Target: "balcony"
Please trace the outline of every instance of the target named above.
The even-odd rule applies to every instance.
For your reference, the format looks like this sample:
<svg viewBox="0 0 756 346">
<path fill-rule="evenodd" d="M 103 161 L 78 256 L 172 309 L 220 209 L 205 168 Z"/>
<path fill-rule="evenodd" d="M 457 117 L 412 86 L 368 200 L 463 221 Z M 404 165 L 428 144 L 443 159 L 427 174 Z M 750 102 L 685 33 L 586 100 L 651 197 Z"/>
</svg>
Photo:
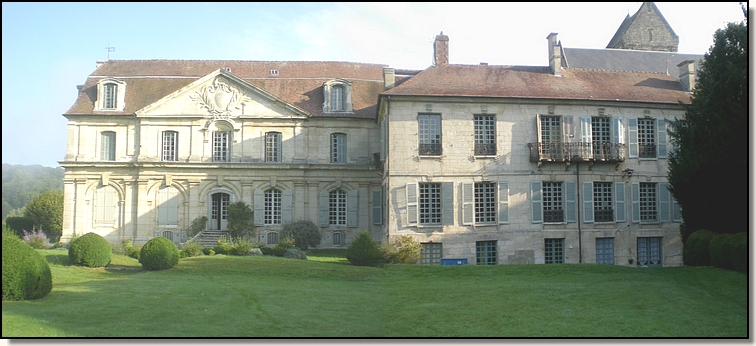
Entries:
<svg viewBox="0 0 756 346">
<path fill-rule="evenodd" d="M 496 155 L 496 144 L 494 143 L 487 144 L 479 143 L 475 143 L 474 151 L 474 155 L 477 156 L 492 156 Z"/>
<path fill-rule="evenodd" d="M 440 156 L 442 153 L 442 148 L 441 143 L 434 143 L 430 144 L 419 144 L 419 155 L 424 156 Z"/>
<path fill-rule="evenodd" d="M 564 211 L 561 209 L 555 209 L 553 210 L 544 210 L 543 213 L 543 222 L 546 223 L 559 223 L 564 222 Z"/>
<path fill-rule="evenodd" d="M 621 162 L 625 160 L 625 144 L 620 144 L 608 142 L 538 142 L 536 143 L 528 143 L 530 154 L 530 162 Z"/>
</svg>

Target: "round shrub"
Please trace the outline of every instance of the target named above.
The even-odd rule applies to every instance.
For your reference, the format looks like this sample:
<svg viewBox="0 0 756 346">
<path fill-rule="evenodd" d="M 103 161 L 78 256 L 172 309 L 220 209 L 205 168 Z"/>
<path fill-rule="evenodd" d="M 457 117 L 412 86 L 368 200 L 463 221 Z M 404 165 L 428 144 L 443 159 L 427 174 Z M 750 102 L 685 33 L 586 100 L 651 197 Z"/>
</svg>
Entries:
<svg viewBox="0 0 756 346">
<path fill-rule="evenodd" d="M 284 226 L 280 233 L 281 237 L 286 238 L 290 237 L 294 240 L 294 244 L 298 249 L 306 250 L 310 247 L 316 247 L 321 241 L 321 235 L 318 226 L 311 221 L 307 220 L 301 220 L 284 225 Z"/>
<path fill-rule="evenodd" d="M 90 267 L 102 267 L 106 266 L 110 263 L 112 254 L 112 246 L 102 236 L 90 232 L 74 240 L 69 247 L 69 257 L 71 264 Z"/>
<path fill-rule="evenodd" d="M 17 237 L 9 237 L 3 236 L 2 241 L 2 300 L 23 300 L 38 299 L 47 295 L 52 290 L 52 277 L 49 265 L 43 257 L 36 251 Z"/>
<path fill-rule="evenodd" d="M 347 248 L 346 257 L 351 264 L 361 266 L 376 266 L 380 265 L 383 259 L 383 253 L 367 231 L 361 231 Z"/>
<path fill-rule="evenodd" d="M 188 257 L 194 257 L 199 256 L 203 254 L 203 248 L 200 244 L 195 241 L 191 241 L 184 243 L 181 250 L 185 251 Z"/>
<path fill-rule="evenodd" d="M 305 253 L 301 250 L 297 248 L 288 248 L 285 253 L 283 257 L 303 260 L 307 260 L 307 257 Z"/>
<path fill-rule="evenodd" d="M 684 260 L 687 265 L 694 266 L 704 266 L 711 265 L 711 257 L 709 251 L 709 246 L 710 242 L 717 234 L 711 231 L 705 229 L 701 229 L 691 234 L 686 241 L 684 247 Z"/>
<path fill-rule="evenodd" d="M 150 239 L 141 249 L 139 261 L 144 269 L 149 270 L 163 270 L 173 268 L 179 261 L 179 251 L 177 246 L 170 240 L 161 236 Z"/>
</svg>

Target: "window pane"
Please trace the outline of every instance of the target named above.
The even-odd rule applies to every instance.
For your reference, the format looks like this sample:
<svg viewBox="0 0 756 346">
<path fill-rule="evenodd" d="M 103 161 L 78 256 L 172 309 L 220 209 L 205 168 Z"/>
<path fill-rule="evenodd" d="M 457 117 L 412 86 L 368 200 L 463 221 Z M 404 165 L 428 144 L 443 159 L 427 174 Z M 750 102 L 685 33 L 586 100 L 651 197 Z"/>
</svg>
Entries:
<svg viewBox="0 0 756 346">
<path fill-rule="evenodd" d="M 475 146 L 474 151 L 475 155 L 496 155 L 495 122 L 495 115 L 474 115 L 474 132 L 475 130 L 474 138 Z"/>
<path fill-rule="evenodd" d="M 339 226 L 345 226 L 347 222 L 347 204 L 346 200 L 347 196 L 346 192 L 341 190 L 337 190 L 329 193 L 329 202 L 330 200 L 329 215 L 330 225 Z"/>
<path fill-rule="evenodd" d="M 116 105 L 117 85 L 115 84 L 104 84 L 104 98 L 103 109 L 115 109 Z"/>
<path fill-rule="evenodd" d="M 640 222 L 657 222 L 657 200 L 656 183 L 640 183 L 640 199 L 639 203 L 640 209 Z"/>
<path fill-rule="evenodd" d="M 275 132 L 266 133 L 266 147 L 265 151 L 266 155 L 265 158 L 266 162 L 281 162 L 281 133 Z"/>
<path fill-rule="evenodd" d="M 420 264 L 440 264 L 440 260 L 442 257 L 442 243 L 422 243 L 420 258 Z"/>
<path fill-rule="evenodd" d="M 661 251 L 661 237 L 640 237 L 636 239 L 638 243 L 637 253 L 638 257 L 637 262 L 639 266 L 662 266 Z"/>
<path fill-rule="evenodd" d="M 545 264 L 564 263 L 564 239 L 545 239 Z"/>
<path fill-rule="evenodd" d="M 107 132 L 102 132 L 101 137 L 101 150 L 100 159 L 104 161 L 115 161 L 115 132 L 109 131 L 105 131 Z"/>
<path fill-rule="evenodd" d="M 544 182 L 542 190 L 542 203 L 544 218 L 544 222 L 564 222 L 563 197 L 562 182 Z"/>
<path fill-rule="evenodd" d="M 656 158 L 656 142 L 655 137 L 656 133 L 655 124 L 655 119 L 641 118 L 643 119 L 638 119 L 638 137 L 639 153 L 639 157 L 644 158 Z"/>
<path fill-rule="evenodd" d="M 272 189 L 270 190 L 266 190 L 264 194 L 264 225 L 281 225 L 281 192 L 277 190 Z"/>
<path fill-rule="evenodd" d="M 494 223 L 496 222 L 496 184 L 491 182 L 483 182 L 479 183 L 475 183 L 474 189 L 475 211 L 475 223 L 479 224 Z"/>
<path fill-rule="evenodd" d="M 229 162 L 230 133 L 225 131 L 217 131 L 213 133 L 213 162 Z"/>
<path fill-rule="evenodd" d="M 614 264 L 614 247 L 613 238 L 596 238 L 596 264 Z"/>
<path fill-rule="evenodd" d="M 594 207 L 594 214 L 595 222 L 610 222 L 614 221 L 613 210 L 612 183 L 610 182 L 594 182 L 593 185 Z"/>
<path fill-rule="evenodd" d="M 344 87 L 339 85 L 331 87 L 331 111 L 345 111 L 344 102 Z"/>
<path fill-rule="evenodd" d="M 420 190 L 419 211 L 421 224 L 435 225 L 441 223 L 441 183 L 420 183 L 419 186 Z"/>
<path fill-rule="evenodd" d="M 418 117 L 419 141 L 419 155 L 441 155 L 442 151 L 441 142 L 441 116 L 437 114 L 420 114 Z"/>
<path fill-rule="evenodd" d="M 346 163 L 346 134 L 331 134 L 331 163 Z"/>
<path fill-rule="evenodd" d="M 162 151 L 163 149 L 162 158 L 163 161 L 177 161 L 176 144 L 177 136 L 177 132 L 171 131 L 163 131 Z"/>
<path fill-rule="evenodd" d="M 481 265 L 497 265 L 497 256 L 496 241 L 477 241 L 476 244 L 476 264 Z"/>
</svg>

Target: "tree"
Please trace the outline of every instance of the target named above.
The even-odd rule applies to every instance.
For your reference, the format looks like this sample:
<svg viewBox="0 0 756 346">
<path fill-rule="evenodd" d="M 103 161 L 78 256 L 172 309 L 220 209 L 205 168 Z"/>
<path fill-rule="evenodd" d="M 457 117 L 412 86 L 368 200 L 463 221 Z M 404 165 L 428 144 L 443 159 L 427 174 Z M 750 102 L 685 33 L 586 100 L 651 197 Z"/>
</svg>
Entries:
<svg viewBox="0 0 756 346">
<path fill-rule="evenodd" d="M 671 123 L 669 134 L 673 143 L 677 148 L 670 154 L 668 177 L 671 192 L 681 206 L 684 222 L 680 228 L 684 244 L 690 234 L 700 229 L 707 229 L 722 235 L 748 231 L 748 214 L 743 212 L 748 204 L 749 184 L 749 174 L 748 63 L 748 34 L 747 21 L 738 23 L 729 23 L 726 28 L 717 30 L 714 36 L 714 42 L 702 61 L 691 103 L 687 106 L 684 118 Z M 747 19 L 747 11 L 743 6 L 743 12 Z"/>
<path fill-rule="evenodd" d="M 51 242 L 58 242 L 62 233 L 63 207 L 63 192 L 56 190 L 50 190 L 35 197 L 25 208 L 24 216 L 32 220 L 35 227 L 40 228 L 47 235 Z"/>
<path fill-rule="evenodd" d="M 321 237 L 319 229 L 312 221 L 305 220 L 285 224 L 281 232 L 281 236 L 285 238 L 290 237 L 294 240 L 295 246 L 300 249 L 305 251 L 310 247 L 315 247 L 320 243 Z"/>
<path fill-rule="evenodd" d="M 242 237 L 247 237 L 252 236 L 255 229 L 253 218 L 253 212 L 245 202 L 241 201 L 237 201 L 228 205 L 228 228 L 231 238 Z"/>
</svg>

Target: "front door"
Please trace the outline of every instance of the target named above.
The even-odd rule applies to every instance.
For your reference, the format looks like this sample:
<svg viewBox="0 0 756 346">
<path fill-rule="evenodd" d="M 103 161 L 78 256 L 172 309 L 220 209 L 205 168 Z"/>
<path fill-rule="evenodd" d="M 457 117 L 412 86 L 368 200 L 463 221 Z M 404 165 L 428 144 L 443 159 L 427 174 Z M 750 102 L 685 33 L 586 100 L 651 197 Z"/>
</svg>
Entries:
<svg viewBox="0 0 756 346">
<path fill-rule="evenodd" d="M 229 194 L 225 193 L 216 193 L 211 196 L 212 203 L 209 230 L 227 230 L 227 223 L 228 207 L 230 198 Z"/>
</svg>

